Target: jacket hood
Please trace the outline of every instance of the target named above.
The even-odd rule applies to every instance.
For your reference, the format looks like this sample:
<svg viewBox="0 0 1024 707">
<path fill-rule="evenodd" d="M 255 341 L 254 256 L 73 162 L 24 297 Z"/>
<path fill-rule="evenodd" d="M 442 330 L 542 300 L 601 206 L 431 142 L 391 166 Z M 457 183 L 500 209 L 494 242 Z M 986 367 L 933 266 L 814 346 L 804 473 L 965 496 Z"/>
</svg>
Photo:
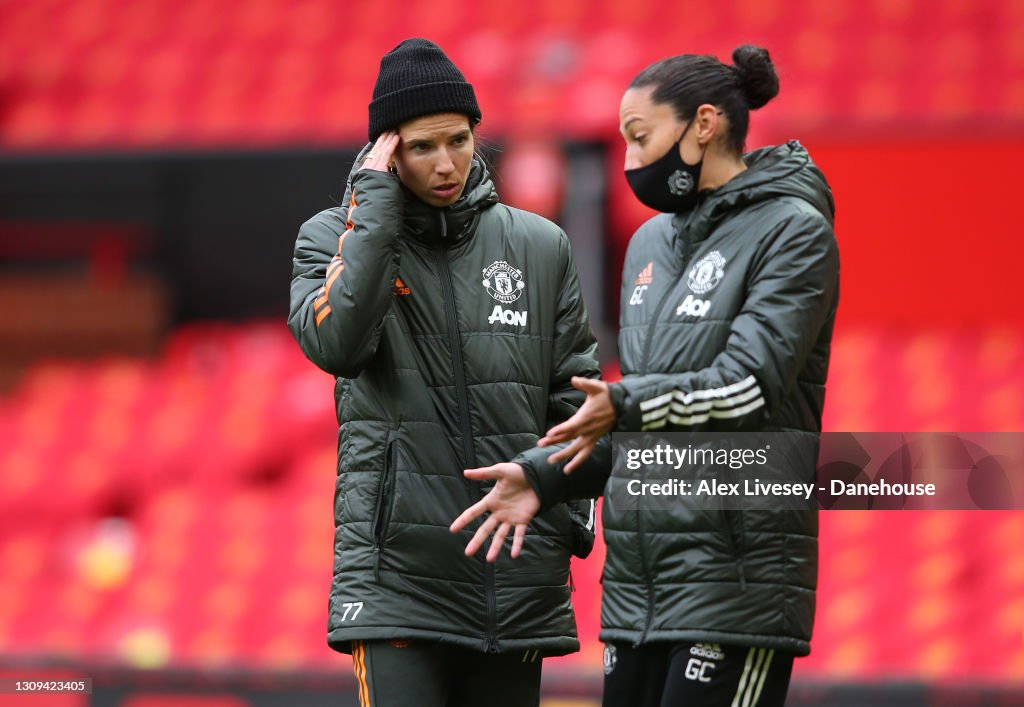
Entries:
<svg viewBox="0 0 1024 707">
<path fill-rule="evenodd" d="M 474 154 L 466 185 L 460 198 L 449 207 L 434 207 L 424 202 L 403 186 L 404 224 L 408 233 L 420 240 L 431 242 L 442 239 L 452 244 L 463 240 L 471 234 L 479 212 L 499 202 L 499 198 L 488 168 L 478 154 Z M 362 159 L 372 146 L 369 142 L 357 155 L 348 178 L 343 204 L 347 207 L 350 202 L 352 178 L 362 164 Z"/>
<path fill-rule="evenodd" d="M 748 168 L 721 187 L 701 194 L 701 199 L 693 209 L 675 216 L 676 226 L 685 224 L 705 233 L 716 223 L 733 211 L 758 202 L 783 196 L 796 197 L 808 202 L 832 224 L 834 219 L 834 203 L 831 190 L 823 174 L 811 159 L 806 149 L 795 139 L 782 145 L 765 147 L 746 153 L 743 158 Z"/>
</svg>

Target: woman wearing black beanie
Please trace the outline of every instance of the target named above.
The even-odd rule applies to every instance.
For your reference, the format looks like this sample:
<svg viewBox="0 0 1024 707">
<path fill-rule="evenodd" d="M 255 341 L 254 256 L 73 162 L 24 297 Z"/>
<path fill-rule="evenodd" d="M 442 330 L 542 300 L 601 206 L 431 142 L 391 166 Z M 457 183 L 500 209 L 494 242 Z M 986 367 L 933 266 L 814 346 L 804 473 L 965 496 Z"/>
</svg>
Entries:
<svg viewBox="0 0 1024 707">
<path fill-rule="evenodd" d="M 569 383 L 573 377 L 597 378 L 596 343 L 591 333 L 567 236 L 550 220 L 501 204 L 485 163 L 474 153 L 474 131 L 482 116 L 472 86 L 435 43 L 410 38 L 383 57 L 369 110 L 369 138 L 350 175 L 343 207 L 323 211 L 301 227 L 295 250 L 289 325 L 305 354 L 334 377 L 340 433 L 335 500 L 334 575 L 330 593 L 328 641 L 335 650 L 352 654 L 362 705 L 437 707 L 483 704 L 512 707 L 538 705 L 542 658 L 579 650 L 569 588 L 569 556 L 585 556 L 593 544 L 593 501 L 558 503 L 529 522 L 530 545 L 518 558 L 490 563 L 463 553 L 470 531 L 460 538 L 447 531 L 451 520 L 486 493 L 485 485 L 463 478 L 463 469 L 513 458 L 523 464 L 546 465 L 547 452 L 534 446 L 547 427 L 572 416 L 586 396 Z M 513 530 L 513 554 L 519 555 L 526 523 Z"/>
</svg>

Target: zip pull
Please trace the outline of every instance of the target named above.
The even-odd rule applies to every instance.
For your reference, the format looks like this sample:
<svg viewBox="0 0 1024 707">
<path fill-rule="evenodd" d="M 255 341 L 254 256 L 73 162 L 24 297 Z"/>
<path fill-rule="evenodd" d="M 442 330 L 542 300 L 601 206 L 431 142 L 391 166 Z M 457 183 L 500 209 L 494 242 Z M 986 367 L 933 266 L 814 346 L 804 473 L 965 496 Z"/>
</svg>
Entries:
<svg viewBox="0 0 1024 707">
<path fill-rule="evenodd" d="M 445 216 L 445 212 L 442 208 L 438 213 L 439 213 L 440 224 L 441 228 L 441 238 L 443 241 L 447 239 L 447 224 Z"/>
<path fill-rule="evenodd" d="M 746 591 L 747 587 L 745 572 L 745 515 L 742 510 L 738 511 L 739 531 L 736 541 L 737 561 L 739 578 L 741 591 Z"/>
<path fill-rule="evenodd" d="M 381 554 L 379 545 L 376 545 L 373 550 L 374 555 L 373 570 L 373 575 L 375 583 L 380 584 L 380 560 Z"/>
<path fill-rule="evenodd" d="M 571 568 L 570 568 L 568 577 L 569 581 L 568 582 L 571 594 L 576 591 L 576 586 L 574 580 L 573 574 Z"/>
</svg>

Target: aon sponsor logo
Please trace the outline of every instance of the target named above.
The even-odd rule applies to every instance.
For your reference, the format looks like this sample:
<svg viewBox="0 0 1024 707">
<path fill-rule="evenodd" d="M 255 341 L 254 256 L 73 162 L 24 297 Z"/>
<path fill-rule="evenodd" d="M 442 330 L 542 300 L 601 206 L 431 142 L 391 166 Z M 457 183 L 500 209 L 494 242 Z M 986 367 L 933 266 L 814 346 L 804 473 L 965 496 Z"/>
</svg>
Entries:
<svg viewBox="0 0 1024 707">
<path fill-rule="evenodd" d="M 522 326 L 526 326 L 528 312 L 524 311 L 504 310 L 500 305 L 496 305 L 488 318 L 488 322 L 492 324 L 498 323 L 502 323 L 510 325 Z"/>
<path fill-rule="evenodd" d="M 687 295 L 684 301 L 676 308 L 676 315 L 679 316 L 685 315 L 695 317 L 704 317 L 707 313 L 711 305 L 710 301 L 697 298 L 692 295 Z"/>
</svg>

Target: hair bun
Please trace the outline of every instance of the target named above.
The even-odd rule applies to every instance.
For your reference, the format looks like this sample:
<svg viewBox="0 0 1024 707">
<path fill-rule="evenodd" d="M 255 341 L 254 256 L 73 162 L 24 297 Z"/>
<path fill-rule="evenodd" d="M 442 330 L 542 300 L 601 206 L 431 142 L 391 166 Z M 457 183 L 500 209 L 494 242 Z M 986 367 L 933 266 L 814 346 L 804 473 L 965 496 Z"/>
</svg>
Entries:
<svg viewBox="0 0 1024 707">
<path fill-rule="evenodd" d="M 779 93 L 779 80 L 767 49 L 751 45 L 743 45 L 736 48 L 732 55 L 734 64 L 732 68 L 736 72 L 738 86 L 743 93 L 750 109 L 757 109 L 763 106 Z"/>
</svg>

